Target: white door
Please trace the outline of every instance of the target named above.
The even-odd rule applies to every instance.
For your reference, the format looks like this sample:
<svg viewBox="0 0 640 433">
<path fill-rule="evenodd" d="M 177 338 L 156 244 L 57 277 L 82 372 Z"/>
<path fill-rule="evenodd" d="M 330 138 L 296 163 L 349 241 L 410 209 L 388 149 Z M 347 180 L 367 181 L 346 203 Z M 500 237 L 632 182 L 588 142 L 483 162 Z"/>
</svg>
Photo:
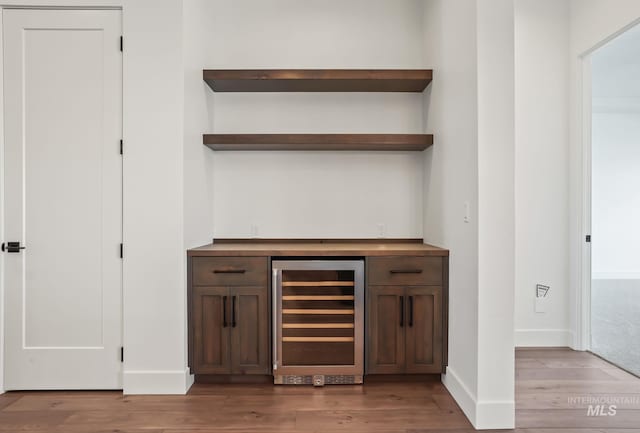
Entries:
<svg viewBox="0 0 640 433">
<path fill-rule="evenodd" d="M 120 255 L 122 236 L 122 164 L 120 150 L 122 127 L 122 61 L 120 49 L 121 19 L 119 10 L 5 10 L 3 14 L 4 148 L 5 226 L 3 242 L 19 242 L 26 248 L 17 252 L 3 251 L 5 299 L 5 362 L 4 383 L 7 390 L 33 389 L 121 389 L 121 364 L 120 360 L 122 295 L 122 265 Z"/>
</svg>

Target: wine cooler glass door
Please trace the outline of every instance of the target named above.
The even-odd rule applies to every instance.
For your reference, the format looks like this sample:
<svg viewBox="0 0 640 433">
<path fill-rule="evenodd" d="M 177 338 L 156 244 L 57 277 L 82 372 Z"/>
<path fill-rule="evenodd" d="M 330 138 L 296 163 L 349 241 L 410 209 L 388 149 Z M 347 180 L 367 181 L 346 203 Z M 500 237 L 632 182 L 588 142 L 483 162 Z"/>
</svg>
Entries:
<svg viewBox="0 0 640 433">
<path fill-rule="evenodd" d="M 336 262 L 324 261 L 309 262 L 274 262 L 277 284 L 274 301 L 277 321 L 274 372 L 281 375 L 290 374 L 362 374 L 363 347 L 362 343 L 363 331 L 363 261 Z"/>
</svg>

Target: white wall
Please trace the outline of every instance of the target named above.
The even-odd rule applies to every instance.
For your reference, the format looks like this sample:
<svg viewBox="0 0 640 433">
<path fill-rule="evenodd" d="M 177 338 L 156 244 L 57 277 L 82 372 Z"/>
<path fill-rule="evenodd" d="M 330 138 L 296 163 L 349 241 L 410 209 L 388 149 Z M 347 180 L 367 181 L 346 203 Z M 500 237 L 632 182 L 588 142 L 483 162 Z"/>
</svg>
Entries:
<svg viewBox="0 0 640 433">
<path fill-rule="evenodd" d="M 570 170 L 569 174 L 570 188 L 569 239 L 570 269 L 570 299 L 569 304 L 570 326 L 574 336 L 571 346 L 576 349 L 585 350 L 589 346 L 588 323 L 588 315 L 583 313 L 589 310 L 589 303 L 585 293 L 586 281 L 591 278 L 584 270 L 588 263 L 589 257 L 588 250 L 583 250 L 585 234 L 589 234 L 590 227 L 584 217 L 588 203 L 586 194 L 584 141 L 589 138 L 585 134 L 586 128 L 584 123 L 588 113 L 585 98 L 584 87 L 589 85 L 583 78 L 583 57 L 640 19 L 640 2 L 633 0 L 571 0 L 570 67 L 569 81 L 570 85 L 570 147 L 569 152 Z"/>
<path fill-rule="evenodd" d="M 568 345 L 577 349 L 586 349 L 588 345 L 588 317 L 580 312 L 589 310 L 589 301 L 583 292 L 583 286 L 589 277 L 582 270 L 591 260 L 588 251 L 583 252 L 584 236 L 590 233 L 589 221 L 583 219 L 587 191 L 583 189 L 586 157 L 582 148 L 583 132 L 588 130 L 586 113 L 590 104 L 585 105 L 583 99 L 583 71 L 582 57 L 640 18 L 640 3 L 633 0 L 535 0 L 516 0 L 516 297 L 516 339 L 519 346 L 551 346 Z M 551 286 L 547 313 L 536 314 L 533 308 L 536 282 Z"/>
<path fill-rule="evenodd" d="M 514 90 L 514 0 L 477 1 L 478 56 L 478 289 L 478 388 L 475 426 L 481 428 L 511 428 L 515 427 L 514 314 L 515 194 L 514 183 L 515 143 Z"/>
<path fill-rule="evenodd" d="M 569 49 L 569 0 L 516 0 L 515 17 L 516 140 L 515 165 L 516 216 L 515 307 L 516 346 L 568 346 L 570 339 L 568 312 L 569 279 L 568 262 L 568 189 L 569 93 L 568 89 Z M 536 284 L 550 285 L 546 313 L 534 312 Z"/>
<path fill-rule="evenodd" d="M 213 236 L 218 237 L 379 238 L 381 223 L 386 237 L 405 238 L 422 237 L 423 179 L 422 162 L 416 153 L 336 152 L 251 152 L 235 153 L 215 152 L 213 165 L 214 211 Z M 418 0 L 387 1 L 383 0 L 334 0 L 303 2 L 293 0 L 253 1 L 216 0 L 208 2 L 203 12 L 212 30 L 207 46 L 207 56 L 203 66 L 211 68 L 425 68 L 422 33 L 422 2 Z M 424 133 L 421 94 L 311 93 L 289 94 L 212 93 L 210 108 L 212 127 L 201 132 L 234 133 L 322 132 L 329 133 Z"/>
<path fill-rule="evenodd" d="M 637 223 L 640 219 L 640 147 L 640 54 L 640 26 L 637 26 L 595 51 L 592 56 L 593 109 L 592 126 L 592 273 L 594 279 L 640 279 L 640 230 Z"/>
<path fill-rule="evenodd" d="M 202 144 L 202 134 L 213 127 L 207 100 L 211 98 L 211 91 L 202 78 L 203 65 L 205 65 L 208 48 L 208 42 L 213 37 L 209 17 L 201 12 L 210 1 L 204 0 L 190 0 L 183 3 L 184 89 L 185 100 L 184 113 L 184 243 L 186 249 L 211 241 L 213 223 L 213 153 Z"/>
<path fill-rule="evenodd" d="M 122 7 L 125 44 L 123 68 L 124 158 L 124 259 L 123 263 L 124 335 L 125 358 L 123 379 L 125 393 L 185 393 L 189 383 L 189 376 L 186 371 L 185 336 L 183 197 L 183 117 L 184 71 L 182 61 L 182 0 L 4 0 L 3 5 L 92 7 L 99 6 Z"/>
<path fill-rule="evenodd" d="M 514 129 L 513 110 L 513 1 L 431 0 L 425 2 L 425 50 L 428 62 L 434 65 L 434 82 L 425 96 L 427 128 L 437 131 L 440 145 L 425 153 L 425 238 L 427 242 L 445 245 L 451 250 L 450 298 L 449 365 L 442 380 L 476 428 L 512 428 L 514 423 L 513 299 L 514 205 L 513 178 Z M 465 202 L 469 207 L 469 221 L 465 222 Z"/>
<path fill-rule="evenodd" d="M 477 156 L 478 129 L 477 116 L 476 2 L 472 0 L 430 0 L 425 2 L 425 48 L 428 63 L 434 67 L 434 80 L 425 95 L 426 119 L 427 128 L 437 131 L 437 145 L 425 152 L 425 217 L 424 232 L 426 242 L 445 246 L 450 249 L 449 312 L 449 366 L 443 380 L 469 418 L 474 419 L 477 388 L 478 261 L 477 182 L 478 177 Z M 464 222 L 464 202 L 469 203 L 471 220 Z"/>
<path fill-rule="evenodd" d="M 208 0 L 190 0 L 183 3 L 183 51 L 184 73 L 184 222 L 184 250 L 211 242 L 213 214 L 213 154 L 202 143 L 202 132 L 209 130 L 211 125 L 207 102 L 210 92 L 208 87 L 202 79 L 202 70 L 205 63 L 207 42 L 211 37 L 211 29 L 206 15 L 201 13 L 206 6 Z M 188 328 L 185 324 L 184 331 L 185 365 L 188 365 Z M 184 290 L 184 313 L 186 318 L 187 313 L 186 290 Z M 184 288 L 188 284 L 184 275 Z M 182 260 L 186 263 L 186 253 Z M 191 382 L 191 376 L 187 384 Z"/>
<path fill-rule="evenodd" d="M 183 117 L 184 73 L 182 65 L 182 2 L 178 0 L 138 0 L 128 2 L 124 8 L 125 51 L 124 56 L 124 136 L 126 145 L 124 159 L 124 236 L 125 248 L 124 271 L 124 340 L 125 354 L 124 393 L 186 392 L 185 334 L 183 222 Z M 149 19 L 149 10 L 153 10 L 153 19 Z"/>
</svg>

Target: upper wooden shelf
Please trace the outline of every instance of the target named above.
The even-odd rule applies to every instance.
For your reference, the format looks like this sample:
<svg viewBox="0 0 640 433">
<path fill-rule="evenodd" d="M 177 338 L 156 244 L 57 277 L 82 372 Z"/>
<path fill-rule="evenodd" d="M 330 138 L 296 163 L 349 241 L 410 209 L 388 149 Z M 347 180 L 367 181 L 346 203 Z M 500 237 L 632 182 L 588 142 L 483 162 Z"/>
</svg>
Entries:
<svg viewBox="0 0 640 433">
<path fill-rule="evenodd" d="M 324 151 L 328 150 L 339 151 L 355 150 L 370 151 L 420 151 L 424 150 L 433 144 L 433 135 L 423 134 L 205 134 L 203 138 L 203 144 L 214 150 L 236 150 L 240 151 L 263 150 L 303 150 Z"/>
<path fill-rule="evenodd" d="M 334 69 L 314 70 L 292 69 L 272 70 L 203 70 L 203 78 L 212 89 L 217 92 L 409 92 L 420 93 L 432 82 L 432 70 L 378 70 Z"/>
</svg>

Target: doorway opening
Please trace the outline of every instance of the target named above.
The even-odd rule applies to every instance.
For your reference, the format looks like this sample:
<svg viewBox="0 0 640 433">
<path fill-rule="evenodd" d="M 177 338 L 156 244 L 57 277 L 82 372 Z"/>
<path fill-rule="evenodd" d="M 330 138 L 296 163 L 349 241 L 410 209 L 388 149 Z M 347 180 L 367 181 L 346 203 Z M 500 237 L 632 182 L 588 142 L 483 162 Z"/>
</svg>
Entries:
<svg viewBox="0 0 640 433">
<path fill-rule="evenodd" d="M 640 308 L 640 204 L 640 78 L 640 25 L 636 25 L 590 54 L 591 68 L 591 203 L 590 207 L 591 233 L 591 267 L 590 350 L 597 355 L 640 377 Z"/>
</svg>

